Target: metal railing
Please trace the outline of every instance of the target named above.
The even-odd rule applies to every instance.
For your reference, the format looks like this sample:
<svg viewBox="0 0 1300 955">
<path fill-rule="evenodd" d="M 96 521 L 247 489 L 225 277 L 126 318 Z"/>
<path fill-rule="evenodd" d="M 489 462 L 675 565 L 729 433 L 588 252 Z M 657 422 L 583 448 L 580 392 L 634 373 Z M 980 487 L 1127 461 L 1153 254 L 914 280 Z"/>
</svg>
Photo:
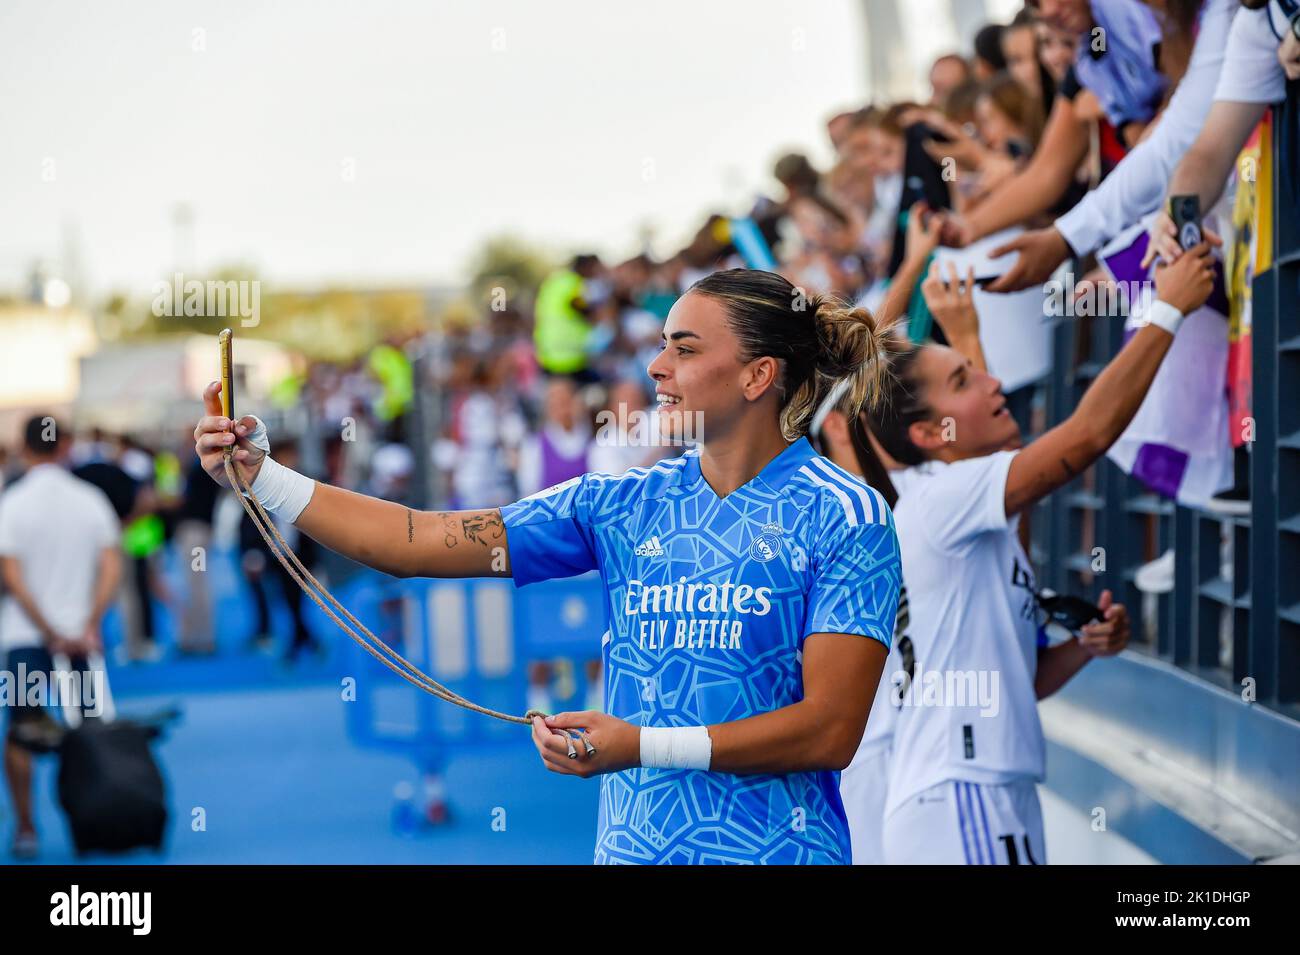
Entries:
<svg viewBox="0 0 1300 955">
<path fill-rule="evenodd" d="M 1254 433 L 1249 452 L 1250 516 L 1230 517 L 1177 505 L 1154 494 L 1107 459 L 1098 463 L 1036 510 L 1033 529 L 1034 558 L 1044 585 L 1093 598 L 1108 587 L 1131 608 L 1135 622 L 1134 646 L 1289 717 L 1300 718 L 1300 197 L 1291 171 L 1300 168 L 1300 100 L 1293 82 L 1286 102 L 1273 108 L 1272 267 L 1253 278 L 1251 331 Z M 1039 393 L 1048 426 L 1065 419 L 1096 375 L 1122 344 L 1123 318 L 1110 316 L 1059 324 L 1055 330 L 1054 372 Z M 1157 598 L 1136 589 L 1136 569 L 1172 547 L 1175 553 L 1174 590 Z"/>
</svg>

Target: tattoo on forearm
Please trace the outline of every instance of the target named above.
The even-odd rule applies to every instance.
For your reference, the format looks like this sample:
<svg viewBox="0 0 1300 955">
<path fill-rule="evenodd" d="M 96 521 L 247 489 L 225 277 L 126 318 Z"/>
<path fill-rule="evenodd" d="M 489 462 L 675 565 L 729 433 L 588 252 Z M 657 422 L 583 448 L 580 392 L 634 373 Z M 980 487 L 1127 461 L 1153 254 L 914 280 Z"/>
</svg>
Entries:
<svg viewBox="0 0 1300 955">
<path fill-rule="evenodd" d="M 455 548 L 460 540 L 486 546 L 498 543 L 504 539 L 504 525 L 498 512 L 494 511 L 472 513 L 464 517 L 452 512 L 438 512 L 434 515 L 441 523 L 444 534 L 444 547 Z"/>
<path fill-rule="evenodd" d="M 408 507 L 406 510 L 408 521 L 408 543 L 412 543 L 414 531 L 413 526 L 413 516 L 411 511 Z"/>
<path fill-rule="evenodd" d="M 444 537 L 444 546 L 448 548 L 452 548 L 456 546 L 457 542 L 455 535 L 456 525 L 455 519 L 451 514 L 444 512 L 437 512 L 436 517 L 443 523 Z"/>
<path fill-rule="evenodd" d="M 504 533 L 504 525 L 498 512 L 481 512 L 462 519 L 462 527 L 464 539 L 473 543 L 488 544 L 494 541 L 499 541 Z"/>
<path fill-rule="evenodd" d="M 1073 479 L 1077 473 L 1076 471 L 1065 458 L 1059 460 L 1067 479 Z"/>
</svg>

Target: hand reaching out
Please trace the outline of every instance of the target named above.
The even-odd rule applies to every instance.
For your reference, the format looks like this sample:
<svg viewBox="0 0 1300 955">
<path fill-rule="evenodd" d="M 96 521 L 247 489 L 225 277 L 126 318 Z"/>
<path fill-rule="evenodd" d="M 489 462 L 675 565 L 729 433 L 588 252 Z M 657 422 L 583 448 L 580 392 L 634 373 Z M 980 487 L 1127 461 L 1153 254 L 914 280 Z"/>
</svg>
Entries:
<svg viewBox="0 0 1300 955">
<path fill-rule="evenodd" d="M 1008 293 L 1044 284 L 1070 253 L 1069 245 L 1055 226 L 1026 232 L 990 251 L 990 257 L 996 258 L 1014 251 L 1019 253 L 1017 260 L 1007 272 L 988 285 L 986 290 L 995 293 Z"/>
<path fill-rule="evenodd" d="M 1152 222 L 1148 230 L 1148 247 L 1140 264 L 1141 268 L 1147 268 L 1158 258 L 1167 264 L 1175 263 L 1184 253 L 1178 241 L 1177 229 L 1168 211 L 1162 211 Z M 1214 232 L 1202 225 L 1201 231 L 1204 241 L 1215 247 L 1222 246 L 1222 239 Z"/>
<path fill-rule="evenodd" d="M 920 262 L 926 258 L 938 247 L 944 224 L 944 218 L 940 213 L 932 212 L 924 201 L 919 201 L 910 206 L 905 237 L 905 255 L 907 259 Z"/>
<path fill-rule="evenodd" d="M 979 322 L 973 299 L 974 283 L 974 270 L 971 266 L 964 281 L 959 277 L 955 264 L 947 263 L 948 278 L 944 278 L 940 265 L 937 261 L 932 264 L 921 290 L 924 300 L 935 321 L 943 331 L 949 342 L 956 343 L 978 336 Z"/>
</svg>

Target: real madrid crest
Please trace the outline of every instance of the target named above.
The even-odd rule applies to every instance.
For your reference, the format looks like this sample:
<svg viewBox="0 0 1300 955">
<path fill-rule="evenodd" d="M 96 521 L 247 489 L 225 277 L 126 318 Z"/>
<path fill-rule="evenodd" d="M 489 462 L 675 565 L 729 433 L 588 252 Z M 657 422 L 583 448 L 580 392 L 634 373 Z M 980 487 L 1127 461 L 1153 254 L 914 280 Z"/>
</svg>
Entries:
<svg viewBox="0 0 1300 955">
<path fill-rule="evenodd" d="M 775 523 L 770 523 L 763 526 L 761 533 L 753 541 L 750 548 L 750 555 L 755 561 L 766 562 L 770 561 L 778 555 L 781 549 L 781 536 L 784 532 L 780 525 Z"/>
</svg>

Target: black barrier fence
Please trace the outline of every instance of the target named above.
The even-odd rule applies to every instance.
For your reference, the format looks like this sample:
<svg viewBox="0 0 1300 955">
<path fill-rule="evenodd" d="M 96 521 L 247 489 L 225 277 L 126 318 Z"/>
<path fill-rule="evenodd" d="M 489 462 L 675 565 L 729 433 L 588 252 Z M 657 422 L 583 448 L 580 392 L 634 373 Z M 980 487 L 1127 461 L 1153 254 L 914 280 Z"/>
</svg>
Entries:
<svg viewBox="0 0 1300 955">
<path fill-rule="evenodd" d="M 1254 440 L 1248 443 L 1250 514 L 1233 516 L 1181 506 L 1157 495 L 1108 460 L 1101 461 L 1036 510 L 1032 531 L 1035 563 L 1045 586 L 1095 599 L 1107 587 L 1131 608 L 1136 625 L 1132 646 L 1178 666 L 1211 683 L 1294 718 L 1300 718 L 1300 199 L 1292 171 L 1300 167 L 1300 100 L 1296 83 L 1291 83 L 1286 101 L 1273 109 L 1272 266 L 1254 278 L 1251 334 Z M 1065 419 L 1094 378 L 1122 345 L 1123 318 L 1112 316 L 1060 323 L 1054 331 L 1054 371 L 1039 391 L 1041 418 L 1049 426 Z M 1144 593 L 1136 586 L 1137 569 L 1173 548 L 1175 585 L 1169 594 Z"/>
</svg>

